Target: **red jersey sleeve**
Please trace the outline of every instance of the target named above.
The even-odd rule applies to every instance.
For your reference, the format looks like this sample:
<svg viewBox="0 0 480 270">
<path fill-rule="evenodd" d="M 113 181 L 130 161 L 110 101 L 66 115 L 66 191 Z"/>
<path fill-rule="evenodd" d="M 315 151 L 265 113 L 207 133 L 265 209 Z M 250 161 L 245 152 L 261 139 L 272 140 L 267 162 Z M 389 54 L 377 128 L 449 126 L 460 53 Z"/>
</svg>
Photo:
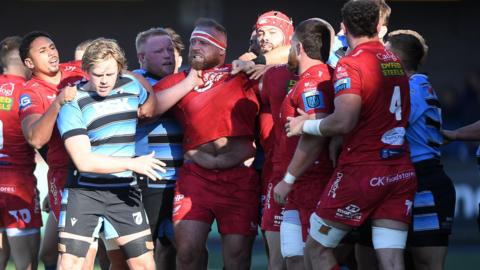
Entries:
<svg viewBox="0 0 480 270">
<path fill-rule="evenodd" d="M 181 81 L 185 78 L 186 78 L 187 74 L 186 72 L 180 72 L 178 73 L 169 75 L 157 82 L 153 87 L 154 92 L 157 93 L 161 91 L 169 88 L 173 86 Z"/>
<path fill-rule="evenodd" d="M 359 69 L 357 68 L 348 61 L 344 61 L 350 59 L 341 59 L 337 65 L 334 74 L 333 78 L 335 94 L 336 97 L 343 94 L 352 94 L 361 95 L 362 83 L 361 79 L 361 75 Z"/>
<path fill-rule="evenodd" d="M 19 110 L 20 120 L 21 121 L 28 116 L 34 114 L 44 114 L 48 107 L 45 103 L 44 97 L 43 99 L 38 90 L 33 89 L 27 85 L 26 87 L 22 89 L 19 102 L 20 102 Z"/>
<path fill-rule="evenodd" d="M 292 93 L 291 100 L 293 107 L 302 109 L 304 111 L 309 114 L 325 113 L 329 114 L 332 110 L 330 92 L 331 88 L 326 84 L 319 83 L 318 80 L 312 79 L 306 79 L 298 82 L 295 86 Z"/>
</svg>

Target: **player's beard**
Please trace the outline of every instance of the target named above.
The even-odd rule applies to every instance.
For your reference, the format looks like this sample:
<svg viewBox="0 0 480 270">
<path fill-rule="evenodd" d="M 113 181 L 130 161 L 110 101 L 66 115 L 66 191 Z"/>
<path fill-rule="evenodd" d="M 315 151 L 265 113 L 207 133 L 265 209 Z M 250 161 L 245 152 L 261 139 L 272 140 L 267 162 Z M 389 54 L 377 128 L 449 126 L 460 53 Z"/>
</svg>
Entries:
<svg viewBox="0 0 480 270">
<path fill-rule="evenodd" d="M 189 63 L 193 69 L 198 70 L 205 70 L 213 68 L 217 66 L 221 63 L 221 60 L 219 56 L 213 55 L 208 56 L 206 55 L 201 55 L 201 57 L 194 57 L 194 55 L 199 55 L 197 54 L 190 53 L 188 58 L 189 62 Z"/>
<path fill-rule="evenodd" d="M 289 71 L 296 74 L 297 73 L 299 64 L 295 53 L 293 50 L 290 50 L 290 52 L 288 58 L 288 62 L 287 64 Z"/>
</svg>

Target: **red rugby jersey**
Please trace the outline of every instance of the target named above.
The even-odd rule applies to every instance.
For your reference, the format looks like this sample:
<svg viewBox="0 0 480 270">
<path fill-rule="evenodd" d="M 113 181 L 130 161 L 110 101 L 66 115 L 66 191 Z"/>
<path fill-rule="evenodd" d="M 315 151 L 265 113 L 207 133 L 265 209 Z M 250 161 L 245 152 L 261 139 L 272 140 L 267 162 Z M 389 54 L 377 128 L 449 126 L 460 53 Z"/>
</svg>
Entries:
<svg viewBox="0 0 480 270">
<path fill-rule="evenodd" d="M 333 71 L 327 64 L 319 64 L 311 67 L 300 75 L 300 78 L 284 100 L 281 107 L 280 116 L 280 125 L 283 129 L 281 135 L 278 139 L 279 143 L 279 148 L 277 152 L 279 156 L 283 157 L 282 167 L 282 171 L 286 172 L 298 144 L 300 137 L 298 136 L 287 138 L 284 128 L 287 121 L 287 117 L 295 117 L 299 115 L 297 107 L 309 114 L 315 114 L 320 113 L 331 114 L 334 108 L 333 104 L 334 94 L 333 86 L 331 80 Z M 333 167 L 328 154 L 328 147 L 324 147 L 324 150 L 319 154 L 318 158 L 315 162 L 302 176 L 315 177 L 319 175 L 323 175 L 332 171 Z"/>
<path fill-rule="evenodd" d="M 20 116 L 21 120 L 22 120 L 29 115 L 36 114 L 44 114 L 61 90 L 68 85 L 75 84 L 87 78 L 87 75 L 82 70 L 75 66 L 68 64 L 60 64 L 61 80 L 58 85 L 51 84 L 35 77 L 25 83 L 25 85 L 21 95 Z M 51 169 L 63 169 L 67 168 L 69 162 L 69 158 L 55 123 L 55 125 L 52 136 L 48 144 L 47 163 Z"/>
<path fill-rule="evenodd" d="M 398 57 L 384 48 L 383 44 L 378 41 L 373 41 L 360 44 L 348 55 L 341 59 L 336 67 L 334 75 L 334 86 L 337 97 L 346 94 L 352 94 L 359 95 L 363 101 L 359 119 L 355 128 L 344 137 L 344 147 L 339 159 L 339 164 L 363 164 L 367 163 L 389 165 L 410 163 L 410 156 L 407 143 L 405 139 L 405 131 L 408 121 L 410 110 L 409 82 Z"/>
<path fill-rule="evenodd" d="M 231 65 L 224 65 L 208 70 L 202 72 L 203 85 L 194 89 L 181 99 L 176 105 L 174 110 L 176 117 L 182 125 L 184 130 L 184 137 L 183 146 L 185 151 L 191 150 L 201 145 L 215 140 L 222 137 L 245 136 L 253 137 L 255 130 L 255 123 L 259 110 L 259 102 L 256 95 L 257 89 L 257 83 L 248 79 L 246 75 L 242 73 L 234 76 L 230 75 L 231 69 Z M 187 76 L 187 72 L 181 72 L 166 77 L 153 86 L 156 91 L 161 91 L 170 87 L 181 81 Z"/>
</svg>

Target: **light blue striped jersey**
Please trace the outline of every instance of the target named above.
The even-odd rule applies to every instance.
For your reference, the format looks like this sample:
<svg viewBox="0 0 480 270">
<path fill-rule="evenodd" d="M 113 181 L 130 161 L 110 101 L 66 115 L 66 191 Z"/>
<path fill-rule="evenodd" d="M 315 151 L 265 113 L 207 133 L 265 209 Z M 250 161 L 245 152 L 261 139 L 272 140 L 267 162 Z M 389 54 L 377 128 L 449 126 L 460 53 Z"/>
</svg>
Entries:
<svg viewBox="0 0 480 270">
<path fill-rule="evenodd" d="M 152 123 L 142 124 L 138 126 L 135 138 L 136 142 L 136 155 L 140 156 L 155 151 L 155 157 L 161 160 L 167 164 L 166 173 L 157 172 L 162 176 L 162 180 L 154 181 L 148 180 L 147 187 L 154 188 L 173 188 L 178 178 L 179 170 L 183 162 L 183 150 L 182 146 L 183 134 L 183 130 L 181 126 L 176 120 L 173 114 L 170 111 L 165 113 L 158 119 Z M 157 82 L 159 78 L 144 70 L 140 69 L 133 71 L 136 73 L 141 75 L 147 79 L 152 86 Z"/>
<path fill-rule="evenodd" d="M 440 158 L 441 153 L 439 149 L 443 142 L 443 138 L 440 131 L 442 125 L 441 106 L 436 94 L 429 81 L 427 76 L 423 74 L 414 74 L 409 78 L 411 105 L 411 111 L 409 121 L 409 126 L 406 135 L 410 148 L 412 162 L 418 162 L 426 159 L 435 158 Z"/>
<path fill-rule="evenodd" d="M 57 119 L 57 125 L 63 140 L 76 135 L 88 135 L 91 144 L 93 153 L 109 156 L 120 157 L 135 157 L 135 136 L 137 124 L 137 108 L 147 100 L 148 93 L 138 80 L 130 75 L 121 75 L 117 81 L 115 87 L 106 97 L 102 97 L 93 91 L 84 90 L 85 83 L 79 84 L 77 88 L 77 94 L 72 102 L 63 105 Z M 136 181 L 132 180 L 133 174 L 132 170 L 111 174 L 81 173 L 75 177 L 69 177 L 68 186 L 73 187 L 104 188 L 123 188 L 136 184 Z"/>
</svg>

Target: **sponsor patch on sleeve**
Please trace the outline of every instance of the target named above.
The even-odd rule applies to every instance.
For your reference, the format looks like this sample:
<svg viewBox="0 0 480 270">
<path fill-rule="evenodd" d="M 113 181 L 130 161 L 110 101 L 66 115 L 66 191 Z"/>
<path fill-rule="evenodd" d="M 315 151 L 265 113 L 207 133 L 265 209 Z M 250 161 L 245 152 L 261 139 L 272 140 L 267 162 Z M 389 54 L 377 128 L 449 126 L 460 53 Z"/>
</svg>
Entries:
<svg viewBox="0 0 480 270">
<path fill-rule="evenodd" d="M 32 103 L 30 95 L 26 94 L 22 94 L 20 98 L 20 110 L 23 110 L 31 106 Z"/>
<path fill-rule="evenodd" d="M 347 77 L 348 78 L 343 78 L 336 81 L 334 84 L 335 93 L 337 93 L 343 90 L 348 89 L 351 87 L 351 79 Z"/>
<path fill-rule="evenodd" d="M 308 111 L 314 109 L 324 109 L 325 107 L 324 98 L 322 92 L 315 90 L 311 91 L 310 91 L 302 93 L 302 97 L 304 105 L 304 111 Z"/>
</svg>

